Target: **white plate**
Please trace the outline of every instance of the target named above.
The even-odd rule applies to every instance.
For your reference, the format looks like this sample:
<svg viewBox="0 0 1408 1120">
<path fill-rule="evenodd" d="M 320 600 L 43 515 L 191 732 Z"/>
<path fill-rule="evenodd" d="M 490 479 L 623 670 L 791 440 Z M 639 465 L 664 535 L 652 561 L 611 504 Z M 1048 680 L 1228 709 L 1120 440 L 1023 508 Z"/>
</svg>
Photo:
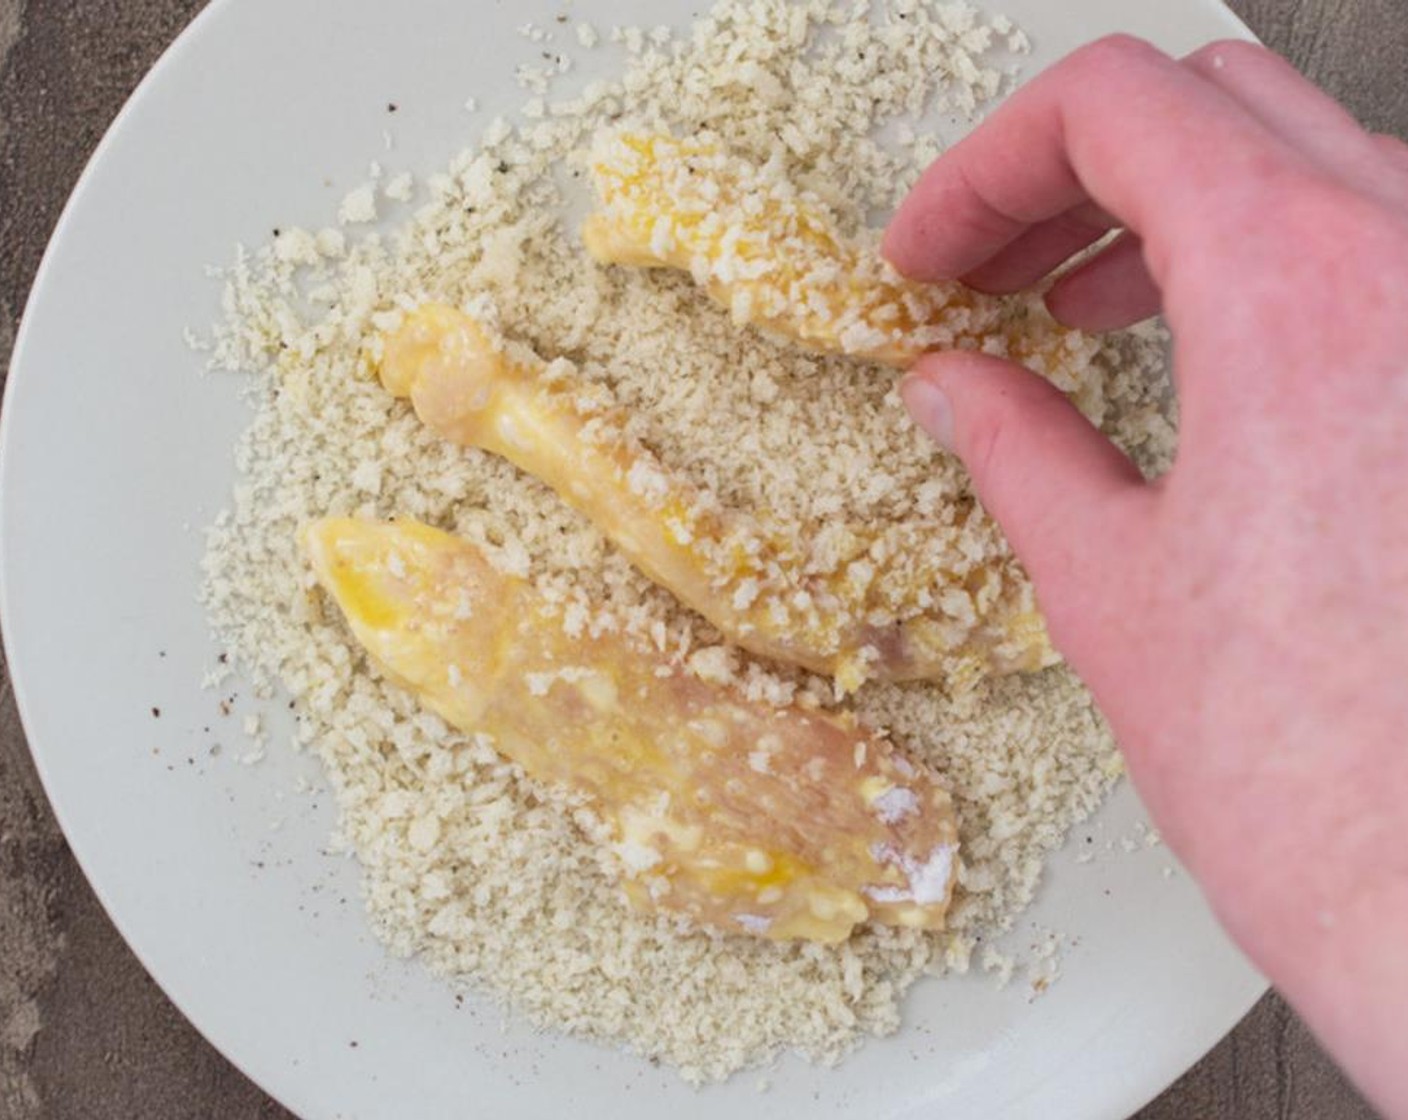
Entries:
<svg viewBox="0 0 1408 1120">
<path fill-rule="evenodd" d="M 319 854 L 334 824 L 331 804 L 288 795 L 300 777 L 318 780 L 313 761 L 276 748 L 259 767 L 238 766 L 239 733 L 197 682 L 213 654 L 196 596 L 203 527 L 226 500 L 232 482 L 231 445 L 247 417 L 231 378 L 203 378 L 181 332 L 216 319 L 218 294 L 202 267 L 229 260 L 233 242 L 260 243 L 276 223 L 327 224 L 343 192 L 363 180 L 369 159 L 426 173 L 441 166 L 484 127 L 462 107 L 472 93 L 492 112 L 521 104 L 511 67 L 537 50 L 513 29 L 555 8 L 477 0 L 226 0 L 212 4 L 154 69 L 109 132 L 70 202 L 39 274 L 18 340 L 0 432 L 0 608 L 19 707 L 44 781 L 71 844 L 109 913 L 160 984 L 205 1035 L 265 1088 L 305 1117 L 764 1116 L 803 1107 L 815 1117 L 1123 1118 L 1160 1090 L 1236 1023 L 1264 986 L 1222 937 L 1186 876 L 1165 877 L 1170 858 L 1162 848 L 1076 865 L 1084 829 L 1054 864 L 1030 919 L 1077 936 L 1060 982 L 1040 1001 L 976 978 L 922 984 L 907 1006 L 908 1029 L 830 1072 L 785 1060 L 764 1096 L 751 1075 L 700 1093 L 624 1054 L 532 1033 L 472 999 L 459 1009 L 446 988 L 414 965 L 388 960 L 365 930 L 354 864 Z M 1244 29 L 1214 0 L 1132 4 L 1125 0 L 1004 0 L 1038 43 L 1037 66 L 1108 30 L 1134 30 L 1177 52 Z M 578 0 L 573 12 L 604 24 L 685 20 L 697 4 Z M 1125 790 L 1101 813 L 1098 840 L 1128 832 L 1140 810 Z"/>
</svg>

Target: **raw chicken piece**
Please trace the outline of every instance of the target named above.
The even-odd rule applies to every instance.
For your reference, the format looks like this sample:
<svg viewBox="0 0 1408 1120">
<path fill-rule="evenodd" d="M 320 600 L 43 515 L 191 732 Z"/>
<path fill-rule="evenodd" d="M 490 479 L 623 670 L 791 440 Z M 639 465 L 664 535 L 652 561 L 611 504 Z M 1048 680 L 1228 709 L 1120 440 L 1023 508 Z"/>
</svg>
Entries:
<svg viewBox="0 0 1408 1120">
<path fill-rule="evenodd" d="M 774 939 L 844 940 L 861 921 L 939 930 L 952 895 L 958 839 L 951 799 L 931 775 L 908 762 L 886 740 L 860 727 L 853 715 L 747 702 L 729 684 L 702 679 L 661 656 L 640 653 L 619 636 L 569 636 L 557 607 L 541 600 L 526 581 L 497 571 L 474 545 L 418 523 L 327 519 L 305 529 L 304 548 L 320 583 L 340 606 L 356 638 L 385 672 L 453 726 L 486 739 L 535 778 L 581 794 L 602 823 L 624 870 L 625 893 L 638 909 L 681 915 L 711 928 Z"/>
</svg>

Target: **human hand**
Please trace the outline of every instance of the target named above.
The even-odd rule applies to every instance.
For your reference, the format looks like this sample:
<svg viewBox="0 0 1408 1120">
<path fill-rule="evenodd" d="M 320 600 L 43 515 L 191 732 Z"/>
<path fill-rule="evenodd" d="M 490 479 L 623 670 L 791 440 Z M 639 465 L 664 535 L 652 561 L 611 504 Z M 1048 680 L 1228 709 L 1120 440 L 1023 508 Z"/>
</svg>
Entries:
<svg viewBox="0 0 1408 1120">
<path fill-rule="evenodd" d="M 926 172 L 888 229 L 884 251 L 903 274 L 925 280 L 960 278 L 989 292 L 1029 287 L 1117 225 L 1127 233 L 1051 287 L 1047 304 L 1060 320 L 1089 330 L 1114 329 L 1162 310 L 1173 333 L 1182 431 L 1173 469 L 1152 485 L 1048 384 L 1009 363 L 967 352 L 929 355 L 902 387 L 916 421 L 965 460 L 979 494 L 1030 571 L 1054 639 L 1108 716 L 1137 786 L 1168 841 L 1200 881 L 1224 923 L 1381 1108 L 1408 1117 L 1408 1066 L 1402 1061 L 1408 987 L 1408 146 L 1364 132 L 1342 109 L 1269 51 L 1243 43 L 1217 43 L 1178 63 L 1138 40 L 1114 37 L 1084 49 L 1035 80 Z"/>
</svg>

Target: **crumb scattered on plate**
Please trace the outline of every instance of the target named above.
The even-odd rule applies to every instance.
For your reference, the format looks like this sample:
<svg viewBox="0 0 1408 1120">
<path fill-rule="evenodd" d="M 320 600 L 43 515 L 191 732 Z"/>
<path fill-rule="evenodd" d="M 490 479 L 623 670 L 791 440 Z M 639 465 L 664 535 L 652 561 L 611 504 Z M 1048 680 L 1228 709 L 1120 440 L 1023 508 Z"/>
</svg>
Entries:
<svg viewBox="0 0 1408 1120">
<path fill-rule="evenodd" d="M 500 119 L 445 171 L 415 180 L 420 206 L 397 230 L 377 232 L 372 187 L 343 201 L 340 230 L 288 231 L 227 269 L 226 323 L 216 333 L 215 364 L 247 373 L 254 420 L 236 450 L 240 478 L 231 505 L 210 529 L 205 601 L 212 621 L 247 675 L 284 687 L 297 703 L 301 741 L 322 757 L 342 813 L 339 840 L 360 859 L 370 920 L 389 949 L 481 986 L 541 1025 L 628 1045 L 697 1081 L 719 1078 L 788 1050 L 835 1062 L 865 1036 L 894 1032 L 904 991 L 922 974 L 967 969 L 974 947 L 1005 931 L 1033 897 L 1045 857 L 1103 798 L 1120 771 L 1112 743 L 1081 685 L 1064 669 L 994 681 L 956 702 L 931 685 L 867 685 L 852 700 L 861 714 L 940 772 L 957 802 L 964 858 L 948 933 L 866 929 L 839 947 L 690 934 L 625 909 L 608 856 L 587 843 L 564 802 L 487 748 L 451 730 L 371 669 L 313 583 L 296 547 L 299 527 L 322 516 L 412 517 L 468 537 L 591 631 L 615 630 L 678 658 L 704 657 L 749 696 L 786 704 L 802 693 L 832 704 L 831 682 L 720 650 L 721 637 L 641 576 L 551 492 L 493 456 L 440 442 L 375 381 L 375 338 L 429 298 L 494 316 L 498 329 L 543 353 L 568 357 L 632 411 L 638 437 L 697 487 L 813 534 L 840 519 L 923 525 L 921 560 L 940 565 L 949 549 L 1003 550 L 999 534 L 959 532 L 946 512 L 973 503 L 963 471 L 913 429 L 895 392 L 895 374 L 843 358 L 813 357 L 738 328 L 684 277 L 597 266 L 563 216 L 578 197 L 592 135 L 623 120 L 685 136 L 707 132 L 756 161 L 782 159 L 789 177 L 821 196 L 856 229 L 893 204 L 938 149 L 920 120 L 927 110 L 969 116 L 1003 92 L 1023 41 L 1016 27 L 954 3 L 886 0 L 866 19 L 852 3 L 724 0 L 688 33 L 578 30 L 557 38 L 624 51 L 624 74 L 562 103 L 546 100 L 571 63 L 569 48 L 554 41 L 517 78 L 544 113 L 519 129 Z M 1047 372 L 1151 471 L 1171 456 L 1161 332 L 1148 328 L 1106 339 L 1076 367 Z M 902 141 L 887 145 L 874 138 L 883 123 Z"/>
</svg>

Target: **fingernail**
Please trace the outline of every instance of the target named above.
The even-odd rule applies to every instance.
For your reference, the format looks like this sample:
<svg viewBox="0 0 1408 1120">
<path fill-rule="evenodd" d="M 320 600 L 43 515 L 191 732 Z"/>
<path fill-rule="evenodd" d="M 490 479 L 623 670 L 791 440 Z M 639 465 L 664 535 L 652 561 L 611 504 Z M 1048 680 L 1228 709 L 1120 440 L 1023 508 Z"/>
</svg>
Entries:
<svg viewBox="0 0 1408 1120">
<path fill-rule="evenodd" d="M 954 425 L 952 408 L 948 396 L 935 384 L 923 376 L 910 376 L 903 381 L 900 387 L 901 396 L 913 420 L 933 439 L 942 447 L 950 452 L 954 451 Z"/>
</svg>

